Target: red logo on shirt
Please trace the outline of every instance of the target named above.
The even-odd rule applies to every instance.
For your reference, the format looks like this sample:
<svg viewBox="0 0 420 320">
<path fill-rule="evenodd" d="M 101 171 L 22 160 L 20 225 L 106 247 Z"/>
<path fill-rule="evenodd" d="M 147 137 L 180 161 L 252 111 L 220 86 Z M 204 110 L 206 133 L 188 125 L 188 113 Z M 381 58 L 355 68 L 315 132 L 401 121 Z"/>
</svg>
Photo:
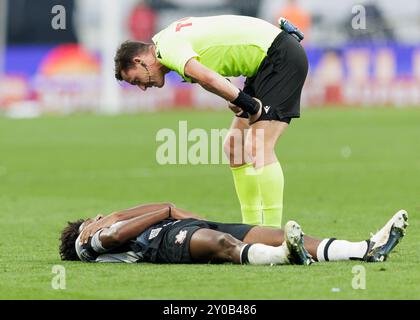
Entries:
<svg viewBox="0 0 420 320">
<path fill-rule="evenodd" d="M 179 23 L 177 23 L 176 28 L 176 32 L 179 32 L 183 27 L 187 27 L 192 26 L 192 23 L 191 22 L 187 23 L 183 23 L 181 22 L 189 19 L 189 17 L 186 17 L 188 18 L 184 18 L 179 20 L 178 19 Z"/>
</svg>

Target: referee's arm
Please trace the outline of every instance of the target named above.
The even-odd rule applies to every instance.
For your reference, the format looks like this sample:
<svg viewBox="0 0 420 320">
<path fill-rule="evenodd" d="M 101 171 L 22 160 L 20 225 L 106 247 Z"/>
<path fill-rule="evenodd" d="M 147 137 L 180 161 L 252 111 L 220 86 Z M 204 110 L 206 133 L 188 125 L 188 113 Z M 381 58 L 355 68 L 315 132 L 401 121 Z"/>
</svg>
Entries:
<svg viewBox="0 0 420 320">
<path fill-rule="evenodd" d="M 205 89 L 229 101 L 235 100 L 238 96 L 240 90 L 229 81 L 222 76 L 216 72 L 208 68 L 202 64 L 194 58 L 192 58 L 185 64 L 184 71 L 185 75 L 192 79 L 201 85 Z"/>
<path fill-rule="evenodd" d="M 221 97 L 239 107 L 244 111 L 252 115 L 254 115 L 258 113 L 260 109 L 260 105 L 257 101 L 247 94 L 240 90 L 225 78 L 216 72 L 208 68 L 202 64 L 193 57 L 185 64 L 184 71 L 185 75 L 201 85 L 205 89 Z"/>
</svg>

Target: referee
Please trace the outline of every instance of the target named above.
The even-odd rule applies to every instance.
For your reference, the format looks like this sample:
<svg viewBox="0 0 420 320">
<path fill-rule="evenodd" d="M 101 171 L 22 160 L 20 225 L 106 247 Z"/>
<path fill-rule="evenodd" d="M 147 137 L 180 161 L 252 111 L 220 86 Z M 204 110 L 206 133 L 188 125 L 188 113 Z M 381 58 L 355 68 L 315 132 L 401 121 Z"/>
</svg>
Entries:
<svg viewBox="0 0 420 320">
<path fill-rule="evenodd" d="M 241 205 L 242 222 L 247 224 L 280 227 L 282 222 L 284 179 L 282 168 L 274 151 L 277 140 L 284 134 L 292 119 L 300 117 L 300 101 L 302 88 L 308 71 L 308 63 L 306 54 L 299 42 L 304 36 L 287 21 L 282 20 L 279 28 L 265 21 L 251 17 L 229 15 L 204 17 L 190 17 L 176 21 L 154 36 L 151 43 L 126 41 L 118 48 L 115 59 L 115 75 L 117 79 L 139 87 L 143 91 L 150 87 L 163 87 L 166 73 L 174 71 L 181 75 L 185 81 L 199 84 L 205 89 L 227 100 L 230 108 L 235 114 L 224 147 L 226 153 L 229 159 L 237 194 Z M 246 76 L 245 87 L 241 91 L 224 77 Z"/>
</svg>

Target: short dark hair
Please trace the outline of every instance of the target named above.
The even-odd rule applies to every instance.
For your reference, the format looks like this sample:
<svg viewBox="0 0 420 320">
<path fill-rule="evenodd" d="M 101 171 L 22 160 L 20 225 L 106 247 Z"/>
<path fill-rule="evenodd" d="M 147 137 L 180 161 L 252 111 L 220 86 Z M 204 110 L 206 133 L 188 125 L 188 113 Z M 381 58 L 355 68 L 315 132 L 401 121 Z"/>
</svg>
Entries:
<svg viewBox="0 0 420 320">
<path fill-rule="evenodd" d="M 68 224 L 63 230 L 61 234 L 60 241 L 61 241 L 59 249 L 61 258 L 63 260 L 80 260 L 76 252 L 75 243 L 79 235 L 79 227 L 85 220 L 81 219 L 75 222 L 68 222 Z"/>
<path fill-rule="evenodd" d="M 133 60 L 134 57 L 142 54 L 147 52 L 152 44 L 138 41 L 132 41 L 128 40 L 128 41 L 123 42 L 117 50 L 114 60 L 115 64 L 115 78 L 120 81 L 124 80 L 123 79 L 121 73 L 122 71 L 126 70 L 134 65 Z"/>
</svg>

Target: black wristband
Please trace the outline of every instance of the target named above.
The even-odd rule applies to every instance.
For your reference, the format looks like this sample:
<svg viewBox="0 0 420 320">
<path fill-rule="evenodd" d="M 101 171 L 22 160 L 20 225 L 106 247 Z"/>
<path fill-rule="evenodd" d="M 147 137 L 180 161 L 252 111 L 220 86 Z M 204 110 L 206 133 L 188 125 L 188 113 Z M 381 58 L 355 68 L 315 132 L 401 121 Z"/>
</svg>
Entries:
<svg viewBox="0 0 420 320">
<path fill-rule="evenodd" d="M 232 103 L 237 106 L 241 108 L 246 112 L 247 112 L 251 115 L 254 115 L 258 113 L 259 109 L 259 103 L 249 95 L 245 93 L 242 91 L 240 91 L 238 96 Z"/>
</svg>

